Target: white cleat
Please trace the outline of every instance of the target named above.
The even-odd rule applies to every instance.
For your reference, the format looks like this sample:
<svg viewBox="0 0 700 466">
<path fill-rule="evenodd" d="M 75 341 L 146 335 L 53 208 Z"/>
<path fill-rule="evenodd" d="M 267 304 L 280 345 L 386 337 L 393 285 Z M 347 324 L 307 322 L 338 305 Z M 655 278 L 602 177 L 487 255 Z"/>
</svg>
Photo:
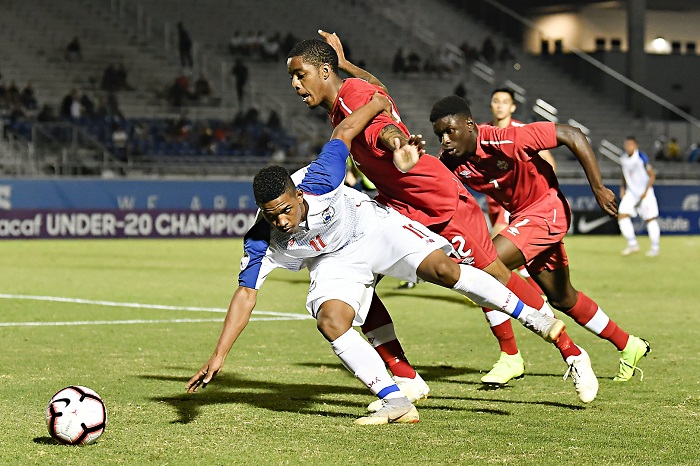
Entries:
<svg viewBox="0 0 700 466">
<path fill-rule="evenodd" d="M 430 388 L 418 373 L 414 379 L 395 376 L 394 381 L 400 390 L 408 399 L 412 403 L 427 398 L 430 391 Z M 368 412 L 377 412 L 383 407 L 382 400 L 376 400 L 369 404 L 367 408 Z"/>
<path fill-rule="evenodd" d="M 355 420 L 355 424 L 362 425 L 382 425 L 392 423 L 415 423 L 419 422 L 419 415 L 417 410 L 413 404 L 409 402 L 407 398 L 386 399 L 380 400 L 383 406 L 378 411 L 368 416 L 362 417 Z"/>
<path fill-rule="evenodd" d="M 639 248 L 638 246 L 632 247 L 628 246 L 628 247 L 624 249 L 621 253 L 622 256 L 626 256 L 637 253 L 639 252 Z"/>
<path fill-rule="evenodd" d="M 585 403 L 589 403 L 593 401 L 597 395 L 599 384 L 591 365 L 591 361 L 586 351 L 579 347 L 581 351 L 581 355 L 575 356 L 570 356 L 566 361 L 568 368 L 563 378 L 565 381 L 570 375 L 573 381 L 575 389 L 581 402 Z"/>
<path fill-rule="evenodd" d="M 655 257 L 659 255 L 659 249 L 650 249 L 644 254 L 648 257 Z"/>
<path fill-rule="evenodd" d="M 537 311 L 526 316 L 523 325 L 528 329 L 539 335 L 546 341 L 550 343 L 556 342 L 564 331 L 565 329 L 565 323 L 562 321 Z"/>
</svg>

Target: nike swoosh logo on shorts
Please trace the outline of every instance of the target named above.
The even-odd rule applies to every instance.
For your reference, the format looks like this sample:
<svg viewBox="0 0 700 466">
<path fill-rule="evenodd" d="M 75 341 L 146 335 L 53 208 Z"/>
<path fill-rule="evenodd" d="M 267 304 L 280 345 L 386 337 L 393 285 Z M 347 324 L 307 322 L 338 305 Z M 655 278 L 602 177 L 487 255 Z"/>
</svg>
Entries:
<svg viewBox="0 0 700 466">
<path fill-rule="evenodd" d="M 593 230 L 613 219 L 610 217 L 602 217 L 592 221 L 587 221 L 585 216 L 580 218 L 578 224 L 578 228 L 580 233 L 587 233 Z"/>
</svg>

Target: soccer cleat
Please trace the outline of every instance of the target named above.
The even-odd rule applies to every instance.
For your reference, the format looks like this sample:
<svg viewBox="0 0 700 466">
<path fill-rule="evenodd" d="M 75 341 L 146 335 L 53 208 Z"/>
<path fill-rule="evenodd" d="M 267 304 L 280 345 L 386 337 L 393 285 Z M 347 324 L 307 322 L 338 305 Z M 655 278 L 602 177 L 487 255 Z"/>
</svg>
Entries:
<svg viewBox="0 0 700 466">
<path fill-rule="evenodd" d="M 538 311 L 535 311 L 525 317 L 525 321 L 523 324 L 525 327 L 541 336 L 546 341 L 550 343 L 556 342 L 565 329 L 565 325 L 564 322 L 553 317 L 548 316 Z"/>
<path fill-rule="evenodd" d="M 650 344 L 644 339 L 630 335 L 627 345 L 625 347 L 621 352 L 620 364 L 618 374 L 614 377 L 613 381 L 620 382 L 625 382 L 631 379 L 636 371 L 640 371 L 640 380 L 643 380 L 643 371 L 637 367 L 637 364 L 641 358 L 646 356 L 650 351 Z"/>
<path fill-rule="evenodd" d="M 419 422 L 419 415 L 417 409 L 406 397 L 401 398 L 385 399 L 381 400 L 383 406 L 378 411 L 368 416 L 359 418 L 355 420 L 355 424 L 362 425 L 380 425 L 392 423 L 415 423 Z"/>
<path fill-rule="evenodd" d="M 401 280 L 403 281 L 400 281 L 398 287 L 397 285 L 397 289 L 412 289 L 416 287 L 416 283 L 415 282 L 407 281 Z"/>
<path fill-rule="evenodd" d="M 408 399 L 412 404 L 419 400 L 427 398 L 430 391 L 430 388 L 418 373 L 414 379 L 395 376 L 394 381 L 400 390 Z M 369 404 L 367 408 L 368 412 L 377 412 L 383 407 L 382 400 L 378 399 Z"/>
<path fill-rule="evenodd" d="M 591 361 L 586 351 L 579 347 L 581 351 L 581 355 L 575 356 L 570 356 L 565 360 L 569 366 L 563 378 L 565 381 L 571 374 L 575 389 L 581 402 L 588 403 L 594 400 L 597 394 L 599 384 L 591 366 Z"/>
<path fill-rule="evenodd" d="M 634 246 L 634 247 L 629 246 L 622 251 L 621 250 L 621 255 L 623 256 L 627 256 L 639 252 L 639 248 L 638 246 Z"/>
<path fill-rule="evenodd" d="M 522 378 L 524 373 L 524 362 L 520 353 L 519 352 L 514 355 L 510 355 L 504 352 L 501 352 L 500 357 L 491 370 L 480 379 L 482 383 L 490 385 L 503 385 L 507 384 L 509 380 Z"/>
<path fill-rule="evenodd" d="M 644 254 L 648 257 L 655 257 L 659 255 L 659 249 L 650 249 Z"/>
</svg>

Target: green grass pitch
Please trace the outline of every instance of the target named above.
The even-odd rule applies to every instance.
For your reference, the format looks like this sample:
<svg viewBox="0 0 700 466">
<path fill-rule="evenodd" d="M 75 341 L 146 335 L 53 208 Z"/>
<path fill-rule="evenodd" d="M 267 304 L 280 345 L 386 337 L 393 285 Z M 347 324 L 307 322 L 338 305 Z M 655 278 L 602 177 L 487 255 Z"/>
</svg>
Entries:
<svg viewBox="0 0 700 466">
<path fill-rule="evenodd" d="M 353 426 L 373 397 L 339 362 L 310 319 L 270 320 L 271 314 L 257 313 L 228 357 L 223 373 L 204 390 L 190 396 L 183 391 L 186 380 L 209 358 L 221 328 L 222 313 L 193 308 L 224 309 L 237 285 L 241 240 L 4 241 L 2 247 L 0 318 L 0 464 L 134 464 L 206 465 L 271 464 L 697 464 L 700 451 L 700 312 L 700 237 L 663 237 L 660 257 L 619 256 L 625 242 L 620 237 L 569 237 L 566 241 L 574 286 L 590 295 L 622 328 L 651 342 L 653 352 L 639 364 L 645 373 L 624 384 L 612 383 L 620 357 L 612 345 L 593 336 L 564 316 L 572 338 L 589 352 L 601 384 L 597 400 L 586 406 L 579 403 L 570 380 L 561 380 L 566 368 L 555 349 L 515 324 L 516 334 L 526 362 L 526 377 L 500 390 L 484 390 L 478 380 L 498 357 L 498 348 L 479 309 L 469 306 L 456 294 L 425 283 L 412 290 L 394 290 L 398 280 L 385 278 L 378 290 L 391 312 L 409 358 L 432 387 L 431 397 L 418 405 L 422 420 L 417 425 Z M 96 389 L 106 403 L 109 419 L 105 434 L 93 445 L 72 448 L 55 444 L 45 431 L 44 410 L 54 392 L 73 383 Z M 303 315 L 308 274 L 275 271 L 260 292 L 257 310 Z M 85 303 L 20 298 L 30 295 L 89 300 Z M 93 301 L 167 306 L 156 308 L 98 304 Z"/>
</svg>

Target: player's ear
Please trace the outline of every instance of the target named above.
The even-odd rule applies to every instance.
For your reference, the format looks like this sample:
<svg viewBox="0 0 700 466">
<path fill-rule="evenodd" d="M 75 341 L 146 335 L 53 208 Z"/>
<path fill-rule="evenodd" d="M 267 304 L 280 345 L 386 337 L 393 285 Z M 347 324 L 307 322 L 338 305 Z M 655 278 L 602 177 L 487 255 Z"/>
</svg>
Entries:
<svg viewBox="0 0 700 466">
<path fill-rule="evenodd" d="M 331 69 L 329 64 L 324 63 L 322 66 L 321 72 L 321 76 L 322 76 L 324 80 L 327 80 L 330 76 Z"/>
</svg>

